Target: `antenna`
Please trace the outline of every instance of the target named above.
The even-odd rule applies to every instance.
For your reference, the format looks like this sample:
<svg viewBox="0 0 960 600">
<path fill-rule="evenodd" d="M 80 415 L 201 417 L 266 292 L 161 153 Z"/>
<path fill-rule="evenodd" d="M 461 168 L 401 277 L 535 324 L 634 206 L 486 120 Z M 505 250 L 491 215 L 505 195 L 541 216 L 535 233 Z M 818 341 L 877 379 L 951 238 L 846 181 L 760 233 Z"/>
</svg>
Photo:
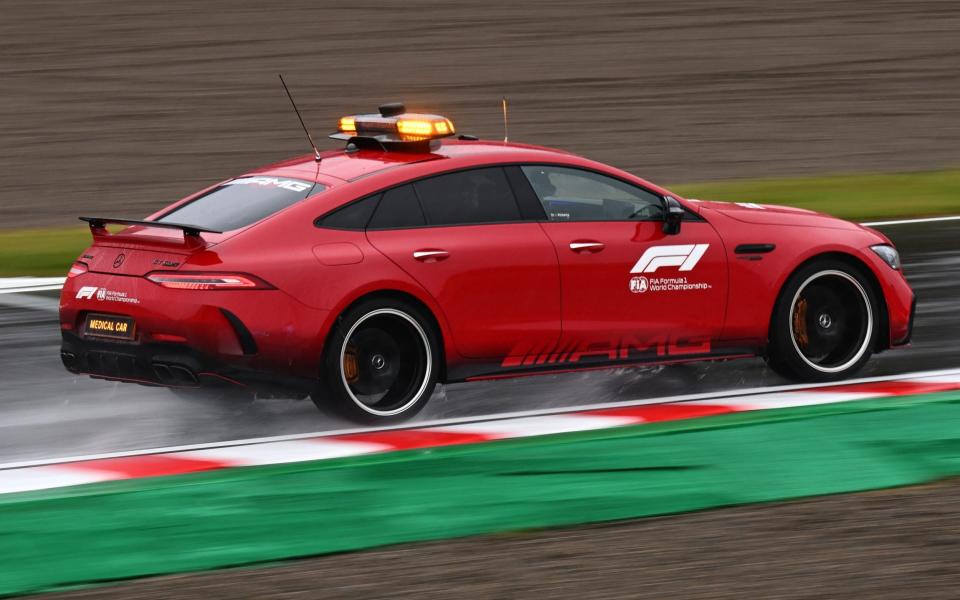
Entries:
<svg viewBox="0 0 960 600">
<path fill-rule="evenodd" d="M 502 99 L 503 123 L 504 125 L 504 143 L 508 143 L 508 119 L 507 100 L 505 96 Z"/>
<path fill-rule="evenodd" d="M 311 136 L 307 127 L 304 122 L 291 94 L 281 74 L 277 74 L 298 118 L 310 144 L 314 152 L 314 160 L 319 163 L 321 159 L 320 151 L 318 149 Z"/>
</svg>

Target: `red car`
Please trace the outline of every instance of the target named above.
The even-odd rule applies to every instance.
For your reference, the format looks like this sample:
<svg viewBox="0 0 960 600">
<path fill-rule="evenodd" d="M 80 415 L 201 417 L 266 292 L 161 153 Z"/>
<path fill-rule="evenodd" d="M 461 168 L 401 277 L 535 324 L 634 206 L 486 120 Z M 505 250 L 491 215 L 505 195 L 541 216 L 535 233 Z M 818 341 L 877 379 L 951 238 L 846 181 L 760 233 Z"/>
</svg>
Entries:
<svg viewBox="0 0 960 600">
<path fill-rule="evenodd" d="M 344 148 L 273 164 L 202 190 L 140 221 L 87 217 L 95 241 L 72 267 L 61 297 L 62 361 L 72 373 L 179 389 L 230 383 L 263 393 L 309 394 L 318 406 L 355 420 L 381 422 L 409 417 L 425 406 L 437 382 L 464 381 L 588 368 L 763 356 L 776 372 L 799 381 L 831 381 L 851 375 L 875 352 L 909 343 L 915 302 L 890 239 L 872 229 L 807 210 L 767 205 L 688 200 L 621 170 L 558 150 L 455 135 L 448 118 L 408 113 L 398 105 L 385 105 L 379 114 L 343 117 L 336 138 L 345 140 Z M 126 226 L 111 234 L 106 225 Z"/>
</svg>

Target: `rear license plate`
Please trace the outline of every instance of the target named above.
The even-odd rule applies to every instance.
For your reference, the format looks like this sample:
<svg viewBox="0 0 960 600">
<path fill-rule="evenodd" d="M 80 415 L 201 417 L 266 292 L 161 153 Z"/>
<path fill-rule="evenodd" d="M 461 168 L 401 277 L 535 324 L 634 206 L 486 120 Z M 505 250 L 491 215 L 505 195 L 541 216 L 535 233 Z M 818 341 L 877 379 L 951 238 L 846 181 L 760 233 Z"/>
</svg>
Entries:
<svg viewBox="0 0 960 600">
<path fill-rule="evenodd" d="M 133 318 L 127 317 L 109 315 L 89 314 L 86 318 L 84 329 L 84 335 L 88 336 L 128 340 L 134 340 L 135 322 Z"/>
</svg>

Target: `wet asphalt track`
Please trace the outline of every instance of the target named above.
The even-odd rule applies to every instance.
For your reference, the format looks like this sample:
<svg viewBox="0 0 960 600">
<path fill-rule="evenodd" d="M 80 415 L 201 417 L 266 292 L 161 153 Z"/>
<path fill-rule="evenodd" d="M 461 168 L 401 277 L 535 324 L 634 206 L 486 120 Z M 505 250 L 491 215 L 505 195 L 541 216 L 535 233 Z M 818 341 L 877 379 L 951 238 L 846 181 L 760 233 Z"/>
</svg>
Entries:
<svg viewBox="0 0 960 600">
<path fill-rule="evenodd" d="M 161 389 L 105 382 L 69 375 L 60 364 L 55 292 L 0 295 L 0 454 L 0 462 L 8 462 L 317 431 L 347 426 L 320 415 L 309 401 L 280 400 L 228 401 L 185 401 Z M 788 383 L 766 369 L 760 359 L 742 361 L 553 375 L 494 382 L 450 385 L 439 390 L 419 419 L 465 417 L 511 411 L 571 406 Z M 960 366 L 960 320 L 958 316 L 960 288 L 960 223 L 954 222 L 887 226 L 882 228 L 900 247 L 906 273 L 919 298 L 913 347 L 877 355 L 859 375 L 872 376 Z"/>
</svg>

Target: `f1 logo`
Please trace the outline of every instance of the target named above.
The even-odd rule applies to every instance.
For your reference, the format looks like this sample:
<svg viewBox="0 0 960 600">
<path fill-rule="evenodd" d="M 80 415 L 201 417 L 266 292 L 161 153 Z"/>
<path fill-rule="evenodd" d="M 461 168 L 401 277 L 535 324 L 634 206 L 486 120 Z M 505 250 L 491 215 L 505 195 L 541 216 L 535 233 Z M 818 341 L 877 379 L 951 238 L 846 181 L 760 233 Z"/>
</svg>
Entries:
<svg viewBox="0 0 960 600">
<path fill-rule="evenodd" d="M 94 294 L 100 289 L 96 286 L 82 286 L 78 291 L 75 297 L 77 299 L 93 299 Z"/>
<path fill-rule="evenodd" d="M 682 244 L 680 245 L 654 246 L 647 249 L 633 267 L 630 273 L 654 273 L 661 267 L 679 266 L 679 271 L 692 271 L 709 247 L 709 244 Z"/>
</svg>

